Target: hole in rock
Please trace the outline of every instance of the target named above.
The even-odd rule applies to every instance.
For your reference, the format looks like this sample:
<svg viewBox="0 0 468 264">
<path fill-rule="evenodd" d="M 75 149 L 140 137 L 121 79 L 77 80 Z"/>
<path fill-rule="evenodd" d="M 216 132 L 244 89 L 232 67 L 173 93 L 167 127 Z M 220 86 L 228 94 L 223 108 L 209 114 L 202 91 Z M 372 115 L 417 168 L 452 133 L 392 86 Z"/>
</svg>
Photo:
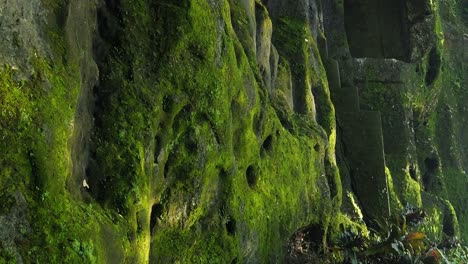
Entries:
<svg viewBox="0 0 468 264">
<path fill-rule="evenodd" d="M 256 184 L 258 179 L 258 173 L 256 168 L 254 165 L 250 165 L 247 169 L 246 172 L 246 176 L 247 182 L 249 186 L 249 187 L 253 188 Z"/>
<path fill-rule="evenodd" d="M 318 152 L 320 151 L 320 146 L 318 143 L 314 145 L 314 149 L 317 153 Z"/>
<path fill-rule="evenodd" d="M 235 219 L 234 219 L 230 217 L 227 221 L 226 224 L 226 230 L 230 235 L 234 235 L 236 231 L 236 223 Z"/>
<path fill-rule="evenodd" d="M 262 148 L 267 151 L 271 151 L 272 150 L 273 140 L 273 136 L 271 135 L 269 135 L 264 141 L 262 145 Z"/>
</svg>

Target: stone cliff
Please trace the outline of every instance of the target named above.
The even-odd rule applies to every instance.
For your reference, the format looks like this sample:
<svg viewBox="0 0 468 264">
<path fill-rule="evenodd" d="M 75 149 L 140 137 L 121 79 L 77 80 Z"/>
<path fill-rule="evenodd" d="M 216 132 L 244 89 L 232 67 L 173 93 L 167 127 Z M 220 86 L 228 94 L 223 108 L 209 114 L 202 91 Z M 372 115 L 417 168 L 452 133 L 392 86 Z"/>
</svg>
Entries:
<svg viewBox="0 0 468 264">
<path fill-rule="evenodd" d="M 408 204 L 426 209 L 429 218 L 421 228 L 433 239 L 456 236 L 468 240 L 468 184 L 467 57 L 467 2 L 462 0 L 376 0 L 152 0 L 3 0 L 0 5 L 0 263 L 282 263 L 288 259 L 288 242 L 297 230 L 307 230 L 317 247 L 323 249 L 344 229 L 362 231 L 398 213 Z"/>
</svg>

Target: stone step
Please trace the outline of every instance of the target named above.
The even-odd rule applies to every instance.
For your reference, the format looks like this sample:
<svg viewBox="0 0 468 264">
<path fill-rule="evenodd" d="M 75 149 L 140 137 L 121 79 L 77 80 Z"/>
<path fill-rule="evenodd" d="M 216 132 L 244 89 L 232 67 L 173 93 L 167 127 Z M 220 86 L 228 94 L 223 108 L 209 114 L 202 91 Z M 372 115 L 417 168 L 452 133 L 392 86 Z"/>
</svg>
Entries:
<svg viewBox="0 0 468 264">
<path fill-rule="evenodd" d="M 344 112 L 338 115 L 338 123 L 341 129 L 341 133 L 344 153 L 347 158 L 350 165 L 350 174 L 353 190 L 358 197 L 364 213 L 370 219 L 381 219 L 388 216 L 389 210 L 387 196 L 387 181 L 385 171 L 385 163 L 381 119 L 380 113 L 375 111 L 359 111 L 354 112 Z"/>
<path fill-rule="evenodd" d="M 360 110 L 359 103 L 359 95 L 357 87 L 353 86 L 354 87 L 343 87 L 339 89 L 335 90 L 331 90 L 331 98 L 335 106 L 336 112 L 339 117 L 341 113 L 352 112 L 357 112 Z"/>
</svg>

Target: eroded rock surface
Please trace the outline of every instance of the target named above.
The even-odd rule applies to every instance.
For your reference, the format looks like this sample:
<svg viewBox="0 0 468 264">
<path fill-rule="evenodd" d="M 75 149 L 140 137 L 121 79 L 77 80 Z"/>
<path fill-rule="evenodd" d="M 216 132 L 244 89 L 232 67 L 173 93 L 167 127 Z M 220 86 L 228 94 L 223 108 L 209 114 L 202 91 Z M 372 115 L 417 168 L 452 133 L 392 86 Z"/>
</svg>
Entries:
<svg viewBox="0 0 468 264">
<path fill-rule="evenodd" d="M 423 227 L 431 237 L 456 236 L 468 239 L 468 214 L 465 207 L 468 163 L 466 56 L 466 18 L 452 10 L 461 10 L 462 1 L 397 1 L 241 0 L 185 0 L 181 1 L 111 0 L 102 1 L 6 0 L 0 2 L 0 117 L 0 214 L 0 262 L 131 263 L 277 263 L 287 261 L 287 244 L 303 230 L 312 230 L 314 243 L 323 246 L 345 228 L 364 230 L 374 222 L 398 213 L 408 204 L 426 209 L 430 218 Z"/>
</svg>

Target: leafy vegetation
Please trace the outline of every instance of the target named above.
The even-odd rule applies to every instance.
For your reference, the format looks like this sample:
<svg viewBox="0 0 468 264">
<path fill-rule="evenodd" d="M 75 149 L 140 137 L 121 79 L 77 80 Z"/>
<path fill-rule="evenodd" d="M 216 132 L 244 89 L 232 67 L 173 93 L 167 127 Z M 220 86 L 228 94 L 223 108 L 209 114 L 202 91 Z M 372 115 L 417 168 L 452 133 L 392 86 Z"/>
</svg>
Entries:
<svg viewBox="0 0 468 264">
<path fill-rule="evenodd" d="M 467 248 L 461 245 L 456 237 L 450 237 L 446 236 L 442 241 L 433 241 L 423 232 L 419 230 L 419 226 L 425 221 L 427 214 L 424 210 L 407 205 L 400 216 L 391 221 L 384 221 L 375 223 L 376 228 L 367 233 L 344 230 L 338 237 L 335 242 L 324 248 L 314 248 L 314 242 L 307 239 L 307 234 L 301 233 L 297 233 L 290 242 L 291 248 L 290 253 L 291 259 L 290 263 L 299 263 L 298 260 L 302 263 L 312 263 L 318 259 L 323 263 L 340 263 L 363 264 L 383 263 L 388 264 L 399 264 L 403 263 L 414 264 L 452 264 L 465 263 L 468 256 Z"/>
</svg>

